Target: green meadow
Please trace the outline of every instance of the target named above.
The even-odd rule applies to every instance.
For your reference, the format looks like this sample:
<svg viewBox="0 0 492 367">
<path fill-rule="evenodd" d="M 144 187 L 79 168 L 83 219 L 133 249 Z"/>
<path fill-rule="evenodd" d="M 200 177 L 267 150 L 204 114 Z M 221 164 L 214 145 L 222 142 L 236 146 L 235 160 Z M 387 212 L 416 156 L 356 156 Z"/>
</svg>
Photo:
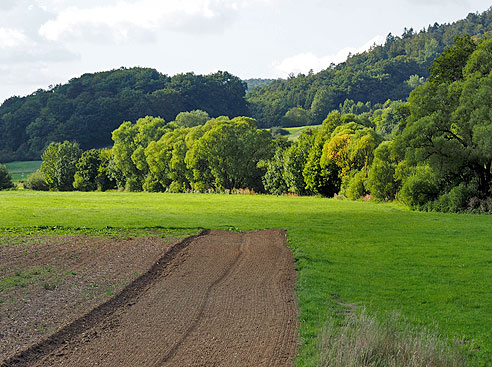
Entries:
<svg viewBox="0 0 492 367">
<path fill-rule="evenodd" d="M 203 228 L 218 228 L 241 231 L 268 228 L 286 228 L 298 271 L 297 289 L 300 309 L 300 350 L 297 366 L 316 366 L 318 358 L 318 337 L 325 320 L 348 304 L 366 308 L 368 312 L 382 318 L 393 312 L 401 314 L 414 326 L 424 328 L 429 327 L 469 351 L 470 366 L 492 366 L 492 216 L 412 212 L 395 204 L 379 204 L 370 202 L 337 200 L 313 197 L 282 197 L 253 195 L 118 193 L 74 193 L 49 192 L 45 193 L 20 190 L 0 193 L 0 236 L 13 232 L 56 227 L 101 231 L 108 227 L 123 229 L 162 228 L 194 233 Z"/>
<path fill-rule="evenodd" d="M 13 181 L 18 181 L 26 178 L 32 173 L 40 168 L 42 161 L 18 161 L 16 162 L 11 162 L 5 164 L 8 170 L 12 176 Z"/>
<path fill-rule="evenodd" d="M 322 125 L 312 125 L 308 126 L 304 126 L 287 128 L 282 128 L 290 133 L 287 135 L 286 136 L 288 140 L 293 141 L 297 141 L 299 137 L 302 133 L 308 129 L 313 129 L 318 128 Z"/>
</svg>

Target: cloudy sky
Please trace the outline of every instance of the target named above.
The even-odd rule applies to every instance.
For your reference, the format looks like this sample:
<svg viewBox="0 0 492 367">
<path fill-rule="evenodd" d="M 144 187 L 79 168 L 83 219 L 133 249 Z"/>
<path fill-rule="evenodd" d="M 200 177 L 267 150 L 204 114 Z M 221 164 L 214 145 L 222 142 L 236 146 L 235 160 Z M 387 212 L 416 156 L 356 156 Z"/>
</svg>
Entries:
<svg viewBox="0 0 492 367">
<path fill-rule="evenodd" d="M 487 10 L 491 4 L 484 0 L 211 0 L 0 0 L 0 102 L 13 95 L 26 95 L 38 89 L 65 82 L 84 73 L 134 66 L 151 67 L 170 75 L 182 72 L 210 73 L 219 70 L 226 70 L 243 78 L 260 77 L 284 77 L 291 73 L 306 72 L 310 69 L 317 71 L 327 67 L 330 63 L 343 61 L 349 52 L 363 51 L 375 42 L 380 44 L 389 32 L 399 36 L 407 26 L 418 30 L 430 24 L 451 22 L 466 17 L 467 13 Z"/>
</svg>

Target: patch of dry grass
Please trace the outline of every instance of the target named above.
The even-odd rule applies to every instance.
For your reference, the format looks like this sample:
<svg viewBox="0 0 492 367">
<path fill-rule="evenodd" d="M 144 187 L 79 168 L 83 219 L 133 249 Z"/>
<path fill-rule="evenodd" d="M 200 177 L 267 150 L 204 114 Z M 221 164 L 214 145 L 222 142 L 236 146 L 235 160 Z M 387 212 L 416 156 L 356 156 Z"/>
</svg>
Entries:
<svg viewBox="0 0 492 367">
<path fill-rule="evenodd" d="M 428 330 L 416 330 L 395 313 L 382 322 L 366 313 L 363 309 L 360 313 L 350 313 L 341 326 L 335 319 L 330 319 L 323 329 L 319 341 L 320 355 L 321 359 L 320 366 L 325 367 L 466 367 L 466 356 L 464 351 L 455 346 L 451 345 L 447 339 Z"/>
</svg>

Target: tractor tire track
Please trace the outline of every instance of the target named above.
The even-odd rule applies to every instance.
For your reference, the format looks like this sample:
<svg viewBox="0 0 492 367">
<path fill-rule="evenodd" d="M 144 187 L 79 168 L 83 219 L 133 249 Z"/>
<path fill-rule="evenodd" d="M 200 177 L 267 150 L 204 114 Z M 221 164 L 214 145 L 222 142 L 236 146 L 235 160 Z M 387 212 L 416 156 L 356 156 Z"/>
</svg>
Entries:
<svg viewBox="0 0 492 367">
<path fill-rule="evenodd" d="M 139 366 L 166 367 L 189 366 L 292 366 L 297 350 L 297 304 L 294 289 L 296 276 L 292 256 L 286 245 L 286 233 L 280 230 L 266 230 L 240 234 L 225 231 L 213 230 L 191 237 L 173 246 L 149 271 L 127 287 L 118 295 L 44 341 L 7 360 L 1 367 L 26 366 L 88 366 Z"/>
</svg>

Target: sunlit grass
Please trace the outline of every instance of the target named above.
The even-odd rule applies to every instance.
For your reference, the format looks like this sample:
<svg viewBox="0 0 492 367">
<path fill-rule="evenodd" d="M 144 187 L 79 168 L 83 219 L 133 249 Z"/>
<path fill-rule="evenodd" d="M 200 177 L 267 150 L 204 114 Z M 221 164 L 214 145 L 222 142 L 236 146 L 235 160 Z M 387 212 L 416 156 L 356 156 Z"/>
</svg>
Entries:
<svg viewBox="0 0 492 367">
<path fill-rule="evenodd" d="M 18 161 L 16 162 L 11 162 L 6 164 L 8 170 L 11 174 L 14 181 L 18 181 L 26 178 L 32 173 L 40 168 L 42 161 Z"/>
<path fill-rule="evenodd" d="M 287 230 L 299 273 L 297 288 L 300 303 L 301 339 L 300 351 L 297 366 L 316 366 L 319 362 L 317 343 L 321 328 L 330 313 L 342 302 L 365 306 L 370 313 L 400 312 L 417 329 L 433 324 L 448 340 L 461 340 L 471 352 L 470 357 L 471 365 L 492 366 L 492 216 L 483 216 L 412 212 L 393 204 L 345 201 L 312 197 L 290 197 L 202 194 L 103 193 L 42 193 L 26 191 L 0 192 L 0 227 L 14 230 L 38 226 L 60 226 L 102 230 L 106 227 L 121 229 L 136 228 L 164 228 L 188 232 L 198 231 L 203 228 L 218 228 L 234 230 L 249 230 L 267 228 L 283 228 Z"/>
<path fill-rule="evenodd" d="M 295 141 L 297 141 L 299 137 L 302 133 L 308 129 L 314 129 L 319 127 L 322 125 L 312 125 L 310 126 L 302 126 L 298 127 L 284 128 L 284 130 L 288 131 L 289 135 L 286 136 L 288 140 Z"/>
</svg>

